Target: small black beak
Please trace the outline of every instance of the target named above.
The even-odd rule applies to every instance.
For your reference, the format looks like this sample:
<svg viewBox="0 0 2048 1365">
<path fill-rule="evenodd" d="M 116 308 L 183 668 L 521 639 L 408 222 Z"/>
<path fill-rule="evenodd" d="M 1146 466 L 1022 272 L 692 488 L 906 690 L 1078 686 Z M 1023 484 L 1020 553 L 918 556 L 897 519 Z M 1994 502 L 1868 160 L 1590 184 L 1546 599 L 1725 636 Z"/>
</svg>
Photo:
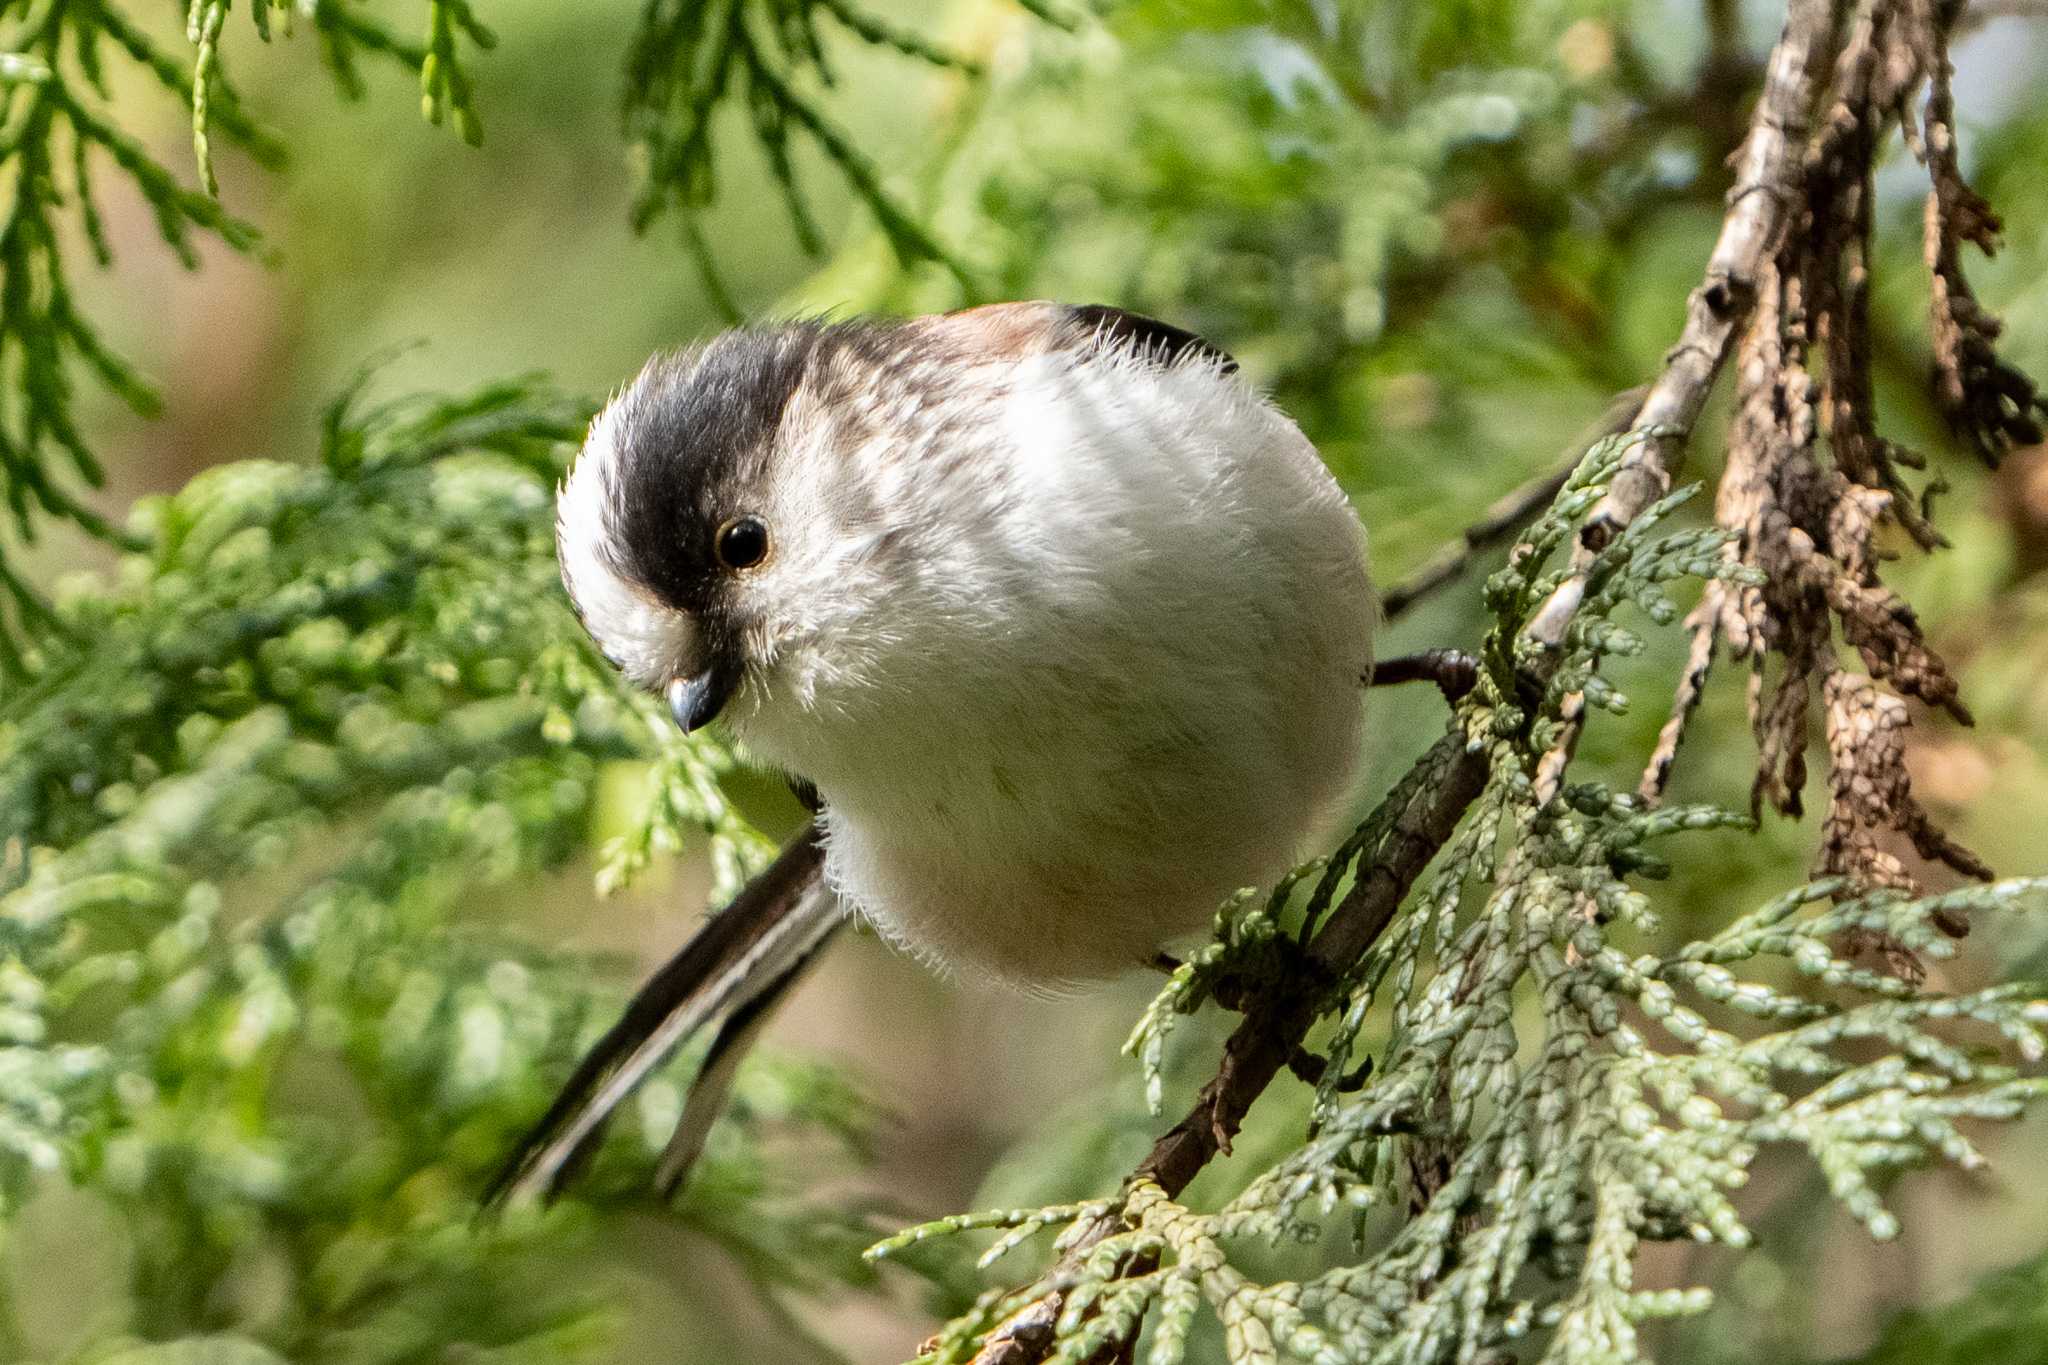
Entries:
<svg viewBox="0 0 2048 1365">
<path fill-rule="evenodd" d="M 674 719 L 684 733 L 694 732 L 717 717 L 736 688 L 740 678 L 740 671 L 718 660 L 693 676 L 674 678 L 667 687 L 666 697 Z"/>
</svg>

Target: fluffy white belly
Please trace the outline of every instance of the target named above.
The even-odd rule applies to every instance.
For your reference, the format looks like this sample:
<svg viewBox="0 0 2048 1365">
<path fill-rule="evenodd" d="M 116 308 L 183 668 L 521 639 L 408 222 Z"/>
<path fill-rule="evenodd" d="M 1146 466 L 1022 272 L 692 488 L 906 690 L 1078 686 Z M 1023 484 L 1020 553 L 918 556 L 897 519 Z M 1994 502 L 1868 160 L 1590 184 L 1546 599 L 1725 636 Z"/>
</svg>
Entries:
<svg viewBox="0 0 2048 1365">
<path fill-rule="evenodd" d="M 1271 882 L 1326 832 L 1354 786 L 1375 613 L 1360 524 L 1299 429 L 1235 378 L 1209 367 L 1047 357 L 1004 371 L 1003 420 L 981 435 L 980 463 L 960 459 L 939 479 L 899 449 L 873 452 L 888 524 L 850 523 L 839 532 L 850 544 L 885 533 L 915 544 L 901 565 L 849 561 L 847 572 L 895 573 L 886 592 L 853 594 L 887 606 L 818 625 L 733 720 L 757 753 L 816 783 L 826 802 L 829 877 L 844 897 L 895 941 L 932 962 L 1042 987 L 1102 976 L 1140 964 L 1167 940 L 1201 927 L 1238 887 Z"/>
<path fill-rule="evenodd" d="M 929 771 L 915 789 L 827 796 L 828 876 L 840 893 L 895 943 L 935 964 L 1047 990 L 1141 965 L 1164 943 L 1205 927 L 1218 904 L 1241 885 L 1268 883 L 1295 862 L 1350 784 L 1357 747 L 1355 698 L 1347 715 L 1329 715 L 1318 728 L 1331 742 L 1320 750 L 1271 743 L 1276 734 L 1145 751 L 1108 740 L 1069 772 L 1054 771 L 1045 760 L 1061 751 L 998 750 L 987 775 Z"/>
</svg>

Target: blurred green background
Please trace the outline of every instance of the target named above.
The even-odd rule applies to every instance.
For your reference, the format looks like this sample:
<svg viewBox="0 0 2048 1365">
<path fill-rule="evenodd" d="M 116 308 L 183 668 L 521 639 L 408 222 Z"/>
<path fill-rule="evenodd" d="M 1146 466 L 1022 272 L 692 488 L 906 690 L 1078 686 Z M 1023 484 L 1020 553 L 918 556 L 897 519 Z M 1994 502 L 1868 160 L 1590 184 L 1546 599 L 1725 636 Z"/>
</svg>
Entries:
<svg viewBox="0 0 2048 1365">
<path fill-rule="evenodd" d="M 1134 0 L 1066 33 L 1004 0 L 937 0 L 874 11 L 984 62 L 978 81 L 835 34 L 836 85 L 821 101 L 982 283 L 984 295 L 1110 302 L 1174 319 L 1230 348 L 1310 431 L 1366 517 L 1381 578 L 1399 578 L 1500 494 L 1550 465 L 1615 392 L 1655 372 L 1718 225 L 1726 152 L 1780 13 L 1770 4 Z M 87 388 L 87 432 L 113 474 L 95 503 L 112 513 L 226 460 L 308 456 L 322 406 L 376 355 L 375 392 L 451 391 L 530 370 L 598 398 L 658 350 L 721 325 L 672 217 L 631 230 L 632 167 L 619 133 L 620 74 L 635 7 L 493 0 L 480 11 L 501 41 L 471 63 L 487 137 L 478 149 L 420 121 L 412 76 L 371 66 L 365 101 L 339 102 L 304 39 L 265 44 L 232 15 L 224 51 L 244 99 L 293 149 L 282 174 L 221 153 L 223 200 L 267 234 L 262 261 L 207 243 L 192 274 L 160 247 L 147 206 L 124 185 L 101 196 L 116 267 L 75 267 L 82 306 L 167 394 L 163 416 L 146 421 Z M 842 942 L 773 1028 L 771 1047 L 837 1064 L 880 1111 L 866 1165 L 794 1141 L 769 1158 L 822 1204 L 884 1201 L 890 1221 L 1106 1189 L 1157 1128 L 1117 1047 L 1154 983 L 1132 979 L 1073 1000 L 1025 999 L 937 979 L 864 937 Z M 1912 769 L 1921 798 L 2003 873 L 2048 871 L 2048 450 L 2023 451 L 1991 475 L 1948 448 L 1927 399 L 1917 180 L 1901 149 L 1881 188 L 1881 401 L 1892 434 L 1935 453 L 1951 550 L 1893 573 L 1963 677 L 1976 728 L 1917 717 Z M 2048 1200 L 2031 1176 L 2048 1152 L 2039 1123 L 1991 1136 L 1993 1175 L 1916 1174 L 1894 1191 L 1909 1236 L 1880 1249 L 1829 1207 L 1812 1171 L 1766 1163 L 1742 1200 L 1764 1239 L 1759 1256 L 1659 1250 L 1646 1281 L 1716 1284 L 1723 1307 L 1660 1338 L 1661 1360 L 1830 1358 L 1868 1348 L 1892 1309 L 1943 1302 L 2048 1243 Z M 522 1250 L 497 1292 L 573 1298 L 575 1331 L 461 1359 L 788 1360 L 812 1349 L 743 1287 L 749 1270 L 691 1224 L 614 1211 Z M 743 119 L 719 126 L 720 195 L 702 222 L 720 273 L 744 312 L 923 311 L 964 301 L 946 271 L 898 262 L 826 158 L 800 144 L 796 163 L 832 251 L 806 257 Z M 1957 55 L 1966 167 L 2007 220 L 2007 250 L 1971 274 L 2008 326 L 2007 356 L 2038 377 L 2048 362 L 2048 25 L 2001 16 L 1977 24 Z M 20 1360 L 69 1361 L 166 1328 L 146 1274 L 148 1228 L 56 1173 L 40 1178 L 0 1245 L 6 1347 Z M 658 960 L 687 932 L 707 891 L 706 870 L 685 858 L 600 901 L 584 858 L 472 907 L 549 944 L 614 951 L 617 983 Z M 1661 893 L 1673 935 L 1754 904 L 1803 875 L 1815 830 L 1770 819 L 1756 838 L 1719 835 Z M 858 1361 L 904 1358 L 935 1321 L 931 1286 L 888 1271 L 877 1286 L 784 1300 L 793 1319 Z M 1619 671 L 1637 704 L 1588 734 L 1587 762 L 1626 774 L 1655 735 L 1683 640 L 1667 631 Z M 264 1336 L 295 1279 L 255 1245 L 206 1283 L 180 1325 Z M 1751 764 L 1738 679 L 1724 674 L 1687 749 L 1682 794 L 1740 804 Z M 130 73 L 117 79 L 112 108 L 159 160 L 189 175 L 189 112 Z M 488 1309 L 451 1290 L 411 1308 L 423 1330 L 328 1343 L 320 1358 L 444 1360 L 430 1323 Z M 1959 986 L 2048 961 L 2048 930 L 2019 923 L 1983 926 L 1948 973 Z M 1400 623 L 1388 652 L 1477 639 L 1476 574 Z M 1375 770 L 1388 781 L 1438 723 L 1429 697 L 1376 697 Z M 20 559 L 42 583 L 114 562 L 104 547 L 59 527 Z M 1275 1091 L 1240 1150 L 1283 1139 L 1303 1097 Z M 1213 1058 L 1213 1025 L 1176 1041 L 1184 1097 Z M 1961 1359 L 2048 1359 L 2048 1343 L 2021 1335 Z M 622 821 L 636 786 L 622 769 L 598 819 Z M 770 833 L 788 828 L 792 809 L 744 790 Z M 1695 444 L 1699 476 L 1718 468 L 1712 431 Z"/>
</svg>

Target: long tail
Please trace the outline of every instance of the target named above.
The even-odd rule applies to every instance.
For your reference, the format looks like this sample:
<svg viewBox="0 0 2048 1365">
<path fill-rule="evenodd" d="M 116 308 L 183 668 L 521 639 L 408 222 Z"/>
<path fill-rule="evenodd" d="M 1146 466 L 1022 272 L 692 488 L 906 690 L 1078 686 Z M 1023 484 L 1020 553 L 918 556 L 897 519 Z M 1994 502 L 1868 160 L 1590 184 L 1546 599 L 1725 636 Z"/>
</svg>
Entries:
<svg viewBox="0 0 2048 1365">
<path fill-rule="evenodd" d="M 789 989 L 802 977 L 826 939 L 822 936 L 815 947 L 752 998 L 725 1015 L 686 1093 L 683 1106 L 656 1168 L 655 1185 L 664 1197 L 671 1197 L 683 1186 L 703 1149 L 711 1128 L 723 1110 L 740 1065 Z"/>
<path fill-rule="evenodd" d="M 713 1017 L 727 1016 L 688 1099 L 661 1165 L 660 1177 L 664 1190 L 679 1185 L 729 1087 L 738 1062 L 775 1003 L 843 919 L 843 911 L 820 877 L 824 851 L 815 820 L 641 987 L 617 1022 L 583 1058 L 549 1109 L 520 1142 L 483 1196 L 486 1208 L 554 1196 L 590 1156 L 612 1111 L 678 1046 Z"/>
</svg>

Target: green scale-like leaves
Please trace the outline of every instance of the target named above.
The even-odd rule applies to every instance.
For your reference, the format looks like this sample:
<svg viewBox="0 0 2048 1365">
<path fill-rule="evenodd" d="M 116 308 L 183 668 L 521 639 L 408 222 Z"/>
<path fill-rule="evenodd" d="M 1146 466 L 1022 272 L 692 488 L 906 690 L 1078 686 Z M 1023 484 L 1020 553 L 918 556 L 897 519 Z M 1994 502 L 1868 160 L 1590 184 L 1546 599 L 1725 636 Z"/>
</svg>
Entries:
<svg viewBox="0 0 2048 1365">
<path fill-rule="evenodd" d="M 203 1325 L 202 1301 L 237 1264 L 234 1246 L 281 1238 L 307 1278 L 288 1299 L 304 1317 L 276 1334 L 294 1358 L 358 1334 L 425 1333 L 419 1344 L 539 1342 L 601 1350 L 594 1301 L 561 1285 L 523 1289 L 536 1248 L 568 1234 L 559 1218 L 474 1227 L 474 1193 L 566 1064 L 617 1008 L 588 961 L 538 949 L 508 920 L 465 915 L 480 888 L 514 885 L 586 849 L 607 769 L 644 772 L 650 797 L 622 836 L 621 871 L 686 838 L 710 848 L 731 882 L 758 864 L 766 844 L 728 805 L 719 783 L 733 760 L 715 741 L 684 738 L 593 654 L 561 592 L 553 557 L 552 490 L 588 409 L 520 385 L 504 385 L 463 400 L 331 413 L 321 462 L 225 465 L 139 510 L 117 582 L 80 584 L 61 597 L 48 641 L 24 661 L 31 678 L 0 701 L 0 805 L 8 864 L 0 911 L 0 1188 L 10 1212 L 46 1171 L 84 1181 L 147 1229 L 140 1285 L 158 1331 Z M 843 1220 L 783 1207 L 750 1150 L 721 1143 L 681 1211 L 760 1269 L 764 1286 L 859 1272 Z M 740 1113 L 764 1105 L 856 1131 L 862 1106 L 823 1072 L 776 1063 L 741 1083 Z M 665 1079 L 650 1086 L 634 1112 L 638 1142 L 618 1143 L 593 1177 L 598 1207 L 641 1189 L 680 1097 Z"/>
</svg>

